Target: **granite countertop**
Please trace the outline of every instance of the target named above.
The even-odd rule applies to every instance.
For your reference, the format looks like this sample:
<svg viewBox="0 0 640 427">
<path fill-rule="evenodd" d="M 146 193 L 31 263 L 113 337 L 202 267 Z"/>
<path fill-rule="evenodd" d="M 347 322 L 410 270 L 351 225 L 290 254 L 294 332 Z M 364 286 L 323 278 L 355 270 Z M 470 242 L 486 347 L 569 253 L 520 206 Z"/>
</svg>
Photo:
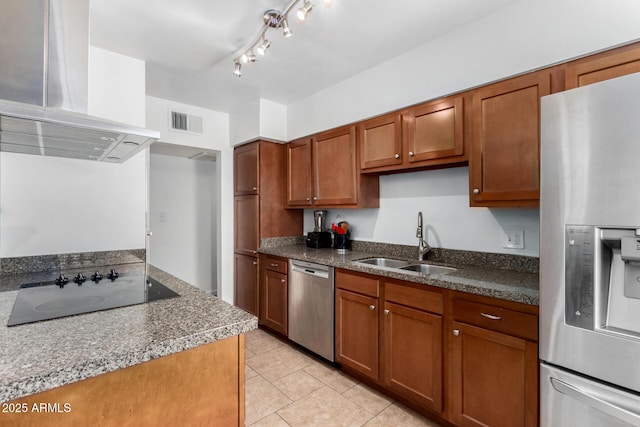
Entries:
<svg viewBox="0 0 640 427">
<path fill-rule="evenodd" d="M 0 291 L 0 341 L 2 349 L 0 360 L 0 403 L 120 369 L 250 331 L 257 328 L 257 318 L 161 270 L 150 267 L 150 276 L 180 294 L 180 297 L 98 312 L 10 327 L 5 326 L 16 298 L 18 290 Z"/>
<path fill-rule="evenodd" d="M 516 271 L 506 269 L 481 267 L 469 265 L 437 262 L 425 262 L 430 264 L 451 266 L 458 269 L 454 272 L 437 275 L 420 275 L 400 272 L 354 263 L 355 260 L 379 256 L 416 262 L 416 260 L 400 256 L 391 256 L 385 253 L 354 250 L 341 254 L 333 249 L 318 249 L 308 248 L 303 245 L 296 244 L 290 245 L 267 247 L 261 247 L 259 252 L 266 254 L 322 264 L 349 270 L 367 273 L 422 284 L 427 284 L 433 286 L 533 305 L 539 305 L 539 278 L 537 273 Z"/>
</svg>

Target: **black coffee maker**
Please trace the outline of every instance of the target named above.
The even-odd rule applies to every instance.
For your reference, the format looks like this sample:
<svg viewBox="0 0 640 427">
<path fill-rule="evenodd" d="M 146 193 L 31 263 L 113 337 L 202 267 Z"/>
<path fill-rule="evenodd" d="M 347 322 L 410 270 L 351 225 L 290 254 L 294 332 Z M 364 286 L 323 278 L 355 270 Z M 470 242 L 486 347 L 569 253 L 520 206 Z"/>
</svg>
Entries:
<svg viewBox="0 0 640 427">
<path fill-rule="evenodd" d="M 314 213 L 314 231 L 308 233 L 306 239 L 306 246 L 310 248 L 330 248 L 332 244 L 331 236 L 331 232 L 326 230 L 326 226 L 327 210 L 316 210 Z"/>
</svg>

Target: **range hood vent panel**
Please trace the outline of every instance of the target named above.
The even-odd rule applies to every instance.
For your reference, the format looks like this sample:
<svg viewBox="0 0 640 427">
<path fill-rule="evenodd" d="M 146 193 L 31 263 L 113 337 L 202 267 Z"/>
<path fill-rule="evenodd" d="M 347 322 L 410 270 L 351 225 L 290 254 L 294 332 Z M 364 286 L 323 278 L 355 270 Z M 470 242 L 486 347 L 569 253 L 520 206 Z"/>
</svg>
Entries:
<svg viewBox="0 0 640 427">
<path fill-rule="evenodd" d="M 20 42 L 0 43 L 0 56 L 3 64 L 0 68 L 0 151 L 23 153 L 121 163 L 160 138 L 158 132 L 104 120 L 86 115 L 88 71 L 89 29 L 89 0 L 29 0 L 3 0 L 3 12 L 0 16 L 0 40 L 19 40 Z"/>
</svg>

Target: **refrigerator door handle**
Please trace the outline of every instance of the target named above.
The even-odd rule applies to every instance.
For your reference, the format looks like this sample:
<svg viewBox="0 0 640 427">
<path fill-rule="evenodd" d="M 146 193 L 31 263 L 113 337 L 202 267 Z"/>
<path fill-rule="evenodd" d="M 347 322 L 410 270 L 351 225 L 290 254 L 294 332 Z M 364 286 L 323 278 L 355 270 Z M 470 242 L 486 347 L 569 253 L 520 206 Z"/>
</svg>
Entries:
<svg viewBox="0 0 640 427">
<path fill-rule="evenodd" d="M 559 392 L 575 399 L 604 413 L 612 417 L 634 425 L 640 425 L 640 414 L 637 413 L 597 397 L 593 396 L 586 392 L 576 387 L 554 377 L 549 377 L 550 381 L 554 389 Z"/>
</svg>

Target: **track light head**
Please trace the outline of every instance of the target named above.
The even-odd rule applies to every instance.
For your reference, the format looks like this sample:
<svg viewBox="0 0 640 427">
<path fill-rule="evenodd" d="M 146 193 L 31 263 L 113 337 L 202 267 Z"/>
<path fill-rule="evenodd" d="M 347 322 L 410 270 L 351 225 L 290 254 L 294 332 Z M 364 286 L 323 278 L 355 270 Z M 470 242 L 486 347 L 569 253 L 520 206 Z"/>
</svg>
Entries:
<svg viewBox="0 0 640 427">
<path fill-rule="evenodd" d="M 256 56 L 254 55 L 252 50 L 249 50 L 241 55 L 240 60 L 242 63 L 246 64 L 250 62 L 252 62 L 250 63 L 256 62 Z"/>
<path fill-rule="evenodd" d="M 241 72 L 241 66 L 240 62 L 236 61 L 235 62 L 234 70 L 233 72 L 234 76 L 239 77 L 241 77 L 242 73 Z"/>
<path fill-rule="evenodd" d="M 305 0 L 303 6 L 299 8 L 296 14 L 297 18 L 301 21 L 304 21 L 310 13 L 313 7 L 313 6 L 309 0 Z"/>
<path fill-rule="evenodd" d="M 286 38 L 290 37 L 294 34 L 293 33 L 288 24 L 287 18 L 285 16 L 281 21 L 280 25 L 282 28 L 283 32 L 283 36 Z"/>
<path fill-rule="evenodd" d="M 263 36 L 261 40 L 256 47 L 256 52 L 260 55 L 265 55 L 267 50 L 270 46 L 271 42 Z"/>
</svg>

